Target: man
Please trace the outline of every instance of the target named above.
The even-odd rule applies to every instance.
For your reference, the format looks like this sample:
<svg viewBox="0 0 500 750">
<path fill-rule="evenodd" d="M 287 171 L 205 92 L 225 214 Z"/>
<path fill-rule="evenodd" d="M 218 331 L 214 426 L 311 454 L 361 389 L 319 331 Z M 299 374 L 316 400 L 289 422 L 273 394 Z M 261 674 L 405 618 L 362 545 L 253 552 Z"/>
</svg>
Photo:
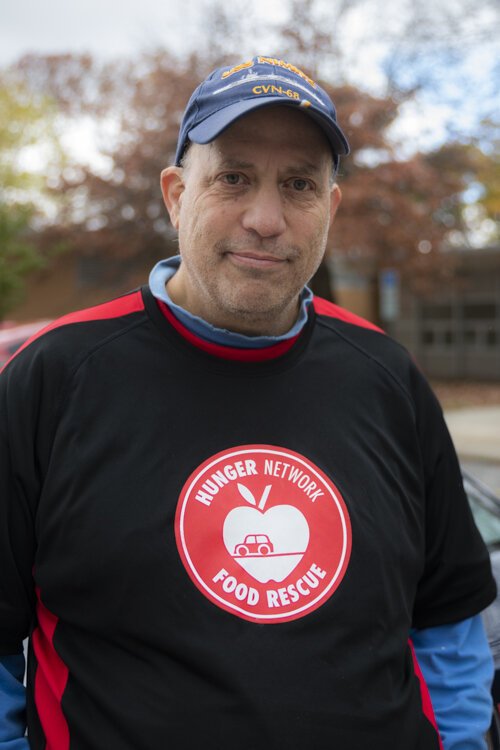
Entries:
<svg viewBox="0 0 500 750">
<path fill-rule="evenodd" d="M 442 746 L 428 693 L 409 636 L 425 665 L 446 750 L 482 748 L 490 714 L 491 661 L 477 614 L 495 597 L 487 554 L 469 512 L 457 462 L 437 401 L 405 351 L 373 325 L 311 295 L 305 286 L 321 261 L 340 198 L 335 172 L 348 147 L 327 94 L 295 65 L 262 56 L 238 66 L 216 70 L 192 95 L 182 122 L 175 165 L 162 172 L 162 194 L 179 239 L 181 258 L 159 263 L 147 288 L 57 321 L 12 360 L 1 377 L 0 605 L 5 711 L 4 747 L 25 748 L 20 727 L 20 641 L 31 631 L 28 679 L 29 746 L 51 750 L 242 748 L 435 750 Z"/>
</svg>

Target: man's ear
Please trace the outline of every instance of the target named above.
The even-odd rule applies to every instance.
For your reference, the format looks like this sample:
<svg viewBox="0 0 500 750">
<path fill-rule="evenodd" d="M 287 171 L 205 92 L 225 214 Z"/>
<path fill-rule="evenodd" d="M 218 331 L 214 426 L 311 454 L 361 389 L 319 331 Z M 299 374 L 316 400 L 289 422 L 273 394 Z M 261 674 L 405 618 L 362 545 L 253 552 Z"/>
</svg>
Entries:
<svg viewBox="0 0 500 750">
<path fill-rule="evenodd" d="M 331 199 L 330 212 L 330 229 L 332 225 L 336 214 L 342 198 L 342 193 L 338 185 L 334 184 L 331 190 L 331 194 L 330 201 Z"/>
<path fill-rule="evenodd" d="M 171 222 L 173 227 L 178 231 L 179 225 L 179 220 L 181 197 L 185 188 L 185 184 L 183 178 L 183 169 L 180 167 L 172 166 L 163 170 L 161 174 L 161 186 L 164 202 L 170 217 Z"/>
</svg>

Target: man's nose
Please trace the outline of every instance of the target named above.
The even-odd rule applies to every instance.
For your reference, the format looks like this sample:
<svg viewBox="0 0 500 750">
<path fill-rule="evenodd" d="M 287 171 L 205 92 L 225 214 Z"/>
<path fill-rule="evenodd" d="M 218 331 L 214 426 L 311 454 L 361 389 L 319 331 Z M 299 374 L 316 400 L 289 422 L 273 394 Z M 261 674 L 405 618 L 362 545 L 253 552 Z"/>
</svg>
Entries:
<svg viewBox="0 0 500 750">
<path fill-rule="evenodd" d="M 250 231 L 254 231 L 262 237 L 271 237 L 280 235 L 286 230 L 286 225 L 282 202 L 282 197 L 277 187 L 259 187 L 251 196 L 243 216 L 243 227 Z"/>
</svg>

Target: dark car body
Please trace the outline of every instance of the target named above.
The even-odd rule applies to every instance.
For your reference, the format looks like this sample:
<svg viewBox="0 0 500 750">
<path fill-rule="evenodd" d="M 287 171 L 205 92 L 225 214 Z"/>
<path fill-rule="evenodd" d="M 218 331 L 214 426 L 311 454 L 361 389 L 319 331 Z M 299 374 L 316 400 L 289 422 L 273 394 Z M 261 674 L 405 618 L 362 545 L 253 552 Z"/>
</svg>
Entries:
<svg viewBox="0 0 500 750">
<path fill-rule="evenodd" d="M 497 583 L 497 598 L 483 613 L 483 620 L 495 663 L 495 676 L 492 689 L 494 708 L 494 716 L 489 739 L 491 750 L 500 750 L 500 498 L 487 486 L 468 472 L 462 471 L 464 486 L 478 527 L 489 550 L 493 573 Z"/>
</svg>

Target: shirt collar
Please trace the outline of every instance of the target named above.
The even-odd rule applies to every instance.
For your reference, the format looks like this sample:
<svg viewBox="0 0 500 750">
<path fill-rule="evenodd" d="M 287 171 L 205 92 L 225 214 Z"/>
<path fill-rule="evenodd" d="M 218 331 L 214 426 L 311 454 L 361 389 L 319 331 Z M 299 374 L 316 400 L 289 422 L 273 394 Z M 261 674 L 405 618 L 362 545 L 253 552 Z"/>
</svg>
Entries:
<svg viewBox="0 0 500 750">
<path fill-rule="evenodd" d="M 158 299 L 166 303 L 174 315 L 186 328 L 207 341 L 221 345 L 251 349 L 271 346 L 281 341 L 285 341 L 298 335 L 306 323 L 308 315 L 308 308 L 313 298 L 312 290 L 305 286 L 300 296 L 300 308 L 298 318 L 289 331 L 279 336 L 249 336 L 213 326 L 203 319 L 189 312 L 172 301 L 166 287 L 167 281 L 177 272 L 182 258 L 178 255 L 173 257 L 159 261 L 150 272 L 149 283 L 152 294 Z"/>
</svg>

